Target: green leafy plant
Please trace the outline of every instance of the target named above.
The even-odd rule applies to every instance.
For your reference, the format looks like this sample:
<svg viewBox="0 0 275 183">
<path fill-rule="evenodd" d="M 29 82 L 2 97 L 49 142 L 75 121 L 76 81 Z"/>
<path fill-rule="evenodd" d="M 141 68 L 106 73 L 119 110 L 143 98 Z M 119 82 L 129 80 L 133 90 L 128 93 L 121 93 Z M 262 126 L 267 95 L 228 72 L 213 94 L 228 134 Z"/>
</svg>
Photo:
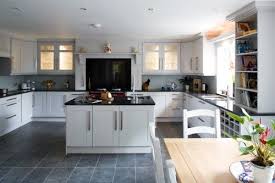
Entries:
<svg viewBox="0 0 275 183">
<path fill-rule="evenodd" d="M 275 131 L 275 120 L 271 121 L 272 128 L 269 128 L 262 124 L 261 119 L 259 120 L 255 120 L 248 114 L 246 110 L 242 109 L 244 116 L 240 116 L 227 111 L 227 113 L 231 118 L 243 125 L 247 132 L 247 134 L 245 135 L 234 136 L 233 138 L 237 140 L 237 141 L 241 143 L 240 147 L 240 151 L 242 155 L 252 154 L 255 158 L 252 161 L 254 164 L 265 167 L 274 165 L 273 161 L 275 158 L 275 140 L 274 136 L 271 135 L 271 129 Z"/>
</svg>

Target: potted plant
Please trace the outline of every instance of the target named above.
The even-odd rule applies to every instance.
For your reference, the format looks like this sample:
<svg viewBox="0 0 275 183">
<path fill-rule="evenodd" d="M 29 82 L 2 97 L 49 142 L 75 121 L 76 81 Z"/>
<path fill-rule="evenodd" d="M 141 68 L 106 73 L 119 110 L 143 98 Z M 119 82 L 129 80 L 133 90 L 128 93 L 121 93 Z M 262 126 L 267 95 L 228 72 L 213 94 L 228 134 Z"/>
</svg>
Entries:
<svg viewBox="0 0 275 183">
<path fill-rule="evenodd" d="M 187 93 L 188 92 L 190 91 L 190 87 L 192 83 L 192 79 L 193 81 L 192 77 L 188 76 L 186 76 L 178 80 L 183 86 L 183 87 Z"/>
<path fill-rule="evenodd" d="M 228 112 L 227 114 L 236 121 L 243 125 L 247 132 L 247 134 L 233 137 L 235 139 L 239 142 L 241 142 L 240 149 L 241 154 L 244 155 L 250 154 L 254 157 L 251 162 L 253 169 L 253 175 L 255 183 L 271 183 L 273 178 L 274 171 L 274 167 L 275 149 L 274 150 L 275 144 L 275 138 L 271 135 L 271 130 L 275 130 L 275 122 L 273 119 L 271 122 L 271 129 L 263 124 L 262 124 L 261 120 L 254 120 L 243 108 L 242 111 L 245 116 L 239 116 L 235 114 Z"/>
</svg>

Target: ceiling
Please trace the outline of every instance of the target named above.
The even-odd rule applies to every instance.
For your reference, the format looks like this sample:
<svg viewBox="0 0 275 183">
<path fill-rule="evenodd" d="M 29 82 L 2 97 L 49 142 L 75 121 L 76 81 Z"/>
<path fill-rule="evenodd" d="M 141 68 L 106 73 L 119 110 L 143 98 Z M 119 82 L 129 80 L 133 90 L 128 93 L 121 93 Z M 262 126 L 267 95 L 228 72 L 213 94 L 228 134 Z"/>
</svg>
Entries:
<svg viewBox="0 0 275 183">
<path fill-rule="evenodd" d="M 225 20 L 226 16 L 252 1 L 253 0 L 0 0 L 0 30 L 8 31 L 25 35 L 30 35 L 39 38 L 66 38 L 105 37 L 155 39 L 162 39 L 166 38 L 173 39 L 186 38 L 198 33 L 206 31 L 217 24 Z M 88 24 L 99 23 L 103 26 L 99 29 L 91 28 Z M 80 8 L 86 8 L 86 11 L 80 10 Z M 153 11 L 148 11 L 148 8 L 153 8 Z"/>
</svg>

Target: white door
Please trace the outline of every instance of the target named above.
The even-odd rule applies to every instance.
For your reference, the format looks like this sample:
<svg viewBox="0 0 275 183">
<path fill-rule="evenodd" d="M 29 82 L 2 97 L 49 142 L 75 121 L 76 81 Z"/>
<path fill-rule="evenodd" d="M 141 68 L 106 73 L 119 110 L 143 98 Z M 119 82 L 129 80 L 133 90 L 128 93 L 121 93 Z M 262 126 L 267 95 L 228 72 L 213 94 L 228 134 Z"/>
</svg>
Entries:
<svg viewBox="0 0 275 183">
<path fill-rule="evenodd" d="M 21 40 L 13 39 L 12 38 L 11 45 L 11 57 L 12 65 L 12 69 L 11 73 L 15 75 L 18 74 L 20 74 L 21 62 L 21 52 L 22 42 Z"/>
<path fill-rule="evenodd" d="M 179 73 L 180 71 L 180 44 L 178 43 L 163 43 L 162 46 L 162 60 L 163 68 L 162 68 L 165 73 Z"/>
<path fill-rule="evenodd" d="M 66 96 L 67 95 L 63 92 L 47 92 L 47 112 L 48 116 L 53 117 L 65 117 L 64 105 Z"/>
<path fill-rule="evenodd" d="M 185 74 L 192 74 L 193 72 L 193 56 L 192 52 L 193 48 L 193 43 L 191 42 L 187 43 L 182 43 L 181 46 L 181 72 Z"/>
<path fill-rule="evenodd" d="M 45 117 L 47 116 L 46 111 L 47 113 L 47 92 L 34 92 L 33 103 L 34 103 L 33 112 L 33 117 Z"/>
<path fill-rule="evenodd" d="M 117 106 L 93 106 L 93 145 L 96 147 L 107 147 L 118 146 L 118 134 L 119 128 L 118 119 L 119 111 L 118 113 L 119 107 Z"/>
<path fill-rule="evenodd" d="M 92 147 L 92 137 L 93 139 L 92 132 L 92 107 L 90 106 L 67 106 L 66 121 L 66 146 L 74 146 L 83 147 L 87 146 Z"/>
<path fill-rule="evenodd" d="M 120 132 L 119 137 L 119 145 L 122 146 L 147 146 L 149 145 L 148 134 L 149 118 L 150 114 L 148 113 L 152 112 L 144 107 L 146 106 L 120 106 L 120 123 L 119 128 Z"/>
<path fill-rule="evenodd" d="M 22 53 L 21 60 L 21 68 L 20 73 L 25 74 L 30 74 L 37 73 L 37 64 L 36 57 L 37 49 L 36 42 L 29 41 L 26 41 L 22 42 L 22 50 L 21 55 Z"/>
<path fill-rule="evenodd" d="M 156 104 L 154 109 L 155 111 L 155 117 L 166 117 L 166 105 L 165 94 L 159 93 L 151 93 L 149 94 L 155 102 L 155 104 Z"/>
<path fill-rule="evenodd" d="M 22 106 L 22 124 L 25 124 L 31 121 L 33 109 L 33 92 L 29 92 L 29 93 L 22 94 L 22 104 L 21 102 Z"/>
</svg>

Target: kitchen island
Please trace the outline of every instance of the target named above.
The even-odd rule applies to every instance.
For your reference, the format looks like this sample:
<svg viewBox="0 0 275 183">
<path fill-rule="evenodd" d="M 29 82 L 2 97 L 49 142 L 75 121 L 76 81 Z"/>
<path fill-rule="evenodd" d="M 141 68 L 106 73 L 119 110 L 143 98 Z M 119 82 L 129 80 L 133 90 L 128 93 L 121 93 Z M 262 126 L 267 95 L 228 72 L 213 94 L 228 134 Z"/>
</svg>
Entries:
<svg viewBox="0 0 275 183">
<path fill-rule="evenodd" d="M 155 103 L 149 95 L 145 97 L 116 97 L 111 101 L 89 100 L 85 97 L 79 97 L 65 103 L 66 115 L 66 154 L 75 153 L 145 153 L 150 152 L 149 123 L 154 123 L 154 107 Z"/>
</svg>

